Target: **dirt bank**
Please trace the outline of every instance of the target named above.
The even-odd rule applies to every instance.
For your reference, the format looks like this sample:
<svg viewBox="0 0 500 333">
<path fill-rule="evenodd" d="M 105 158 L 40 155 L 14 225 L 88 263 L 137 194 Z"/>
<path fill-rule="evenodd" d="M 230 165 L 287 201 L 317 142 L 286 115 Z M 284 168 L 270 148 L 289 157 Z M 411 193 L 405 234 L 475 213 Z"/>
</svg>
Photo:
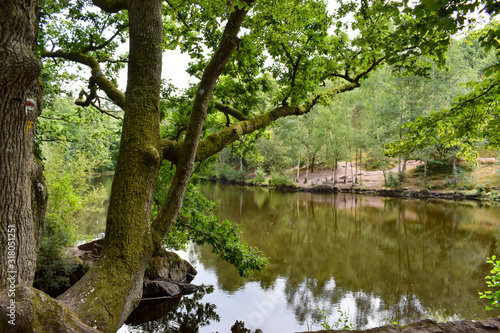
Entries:
<svg viewBox="0 0 500 333">
<path fill-rule="evenodd" d="M 492 158 L 479 158 L 477 167 L 465 177 L 467 183 L 462 182 L 454 188 L 450 187 L 451 183 L 450 176 L 445 174 L 435 174 L 428 172 L 427 186 L 423 187 L 423 176 L 417 170 L 418 166 L 422 165 L 421 161 L 409 160 L 406 164 L 406 178 L 399 188 L 390 188 L 385 185 L 384 172 L 380 170 L 370 171 L 356 168 L 356 164 L 341 162 L 338 169 L 337 182 L 333 180 L 333 171 L 317 166 L 315 172 L 307 172 L 307 178 L 305 166 L 300 169 L 298 180 L 296 178 L 297 172 L 296 168 L 288 170 L 289 175 L 293 176 L 296 188 L 286 188 L 286 190 L 320 192 L 351 192 L 384 196 L 418 198 L 426 199 L 433 198 L 452 200 L 477 200 L 500 201 L 500 165 L 498 159 Z M 386 171 L 386 175 L 398 173 L 398 165 Z"/>
</svg>

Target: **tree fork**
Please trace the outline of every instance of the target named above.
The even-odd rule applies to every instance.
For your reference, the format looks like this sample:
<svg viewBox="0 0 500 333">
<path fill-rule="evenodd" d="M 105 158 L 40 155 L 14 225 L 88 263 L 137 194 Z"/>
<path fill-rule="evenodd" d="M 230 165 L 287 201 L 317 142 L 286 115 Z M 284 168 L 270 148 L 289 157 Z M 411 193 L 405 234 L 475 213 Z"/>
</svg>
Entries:
<svg viewBox="0 0 500 333">
<path fill-rule="evenodd" d="M 245 0 L 247 5 L 244 9 L 235 7 L 233 12 L 230 15 L 219 43 L 219 47 L 205 69 L 199 84 L 186 131 L 185 140 L 177 145 L 173 145 L 169 147 L 177 147 L 179 150 L 176 155 L 178 156 L 176 171 L 165 202 L 161 208 L 156 219 L 152 224 L 154 243 L 158 246 L 163 238 L 168 232 L 172 226 L 180 210 L 184 193 L 189 181 L 194 168 L 194 163 L 197 159 L 197 152 L 199 149 L 199 144 L 202 131 L 207 115 L 207 111 L 215 86 L 227 63 L 231 57 L 239 42 L 237 35 L 249 9 L 255 0 Z M 161 155 L 168 156 L 164 150 Z"/>
</svg>

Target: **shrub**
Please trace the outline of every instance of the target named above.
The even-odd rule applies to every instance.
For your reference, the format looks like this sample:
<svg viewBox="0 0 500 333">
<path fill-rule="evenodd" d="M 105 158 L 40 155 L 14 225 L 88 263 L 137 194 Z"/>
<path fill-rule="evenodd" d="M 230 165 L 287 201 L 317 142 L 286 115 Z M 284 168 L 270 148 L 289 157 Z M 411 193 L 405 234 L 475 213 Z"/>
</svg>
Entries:
<svg viewBox="0 0 500 333">
<path fill-rule="evenodd" d="M 295 186 L 295 183 L 288 176 L 283 173 L 272 173 L 270 178 L 269 181 L 269 185 L 278 187 L 283 186 Z"/>
<path fill-rule="evenodd" d="M 403 181 L 404 183 L 405 177 L 406 177 L 404 173 L 397 173 L 389 172 L 386 178 L 385 185 L 390 188 L 396 189 L 401 188 Z"/>
<path fill-rule="evenodd" d="M 256 184 L 261 184 L 265 182 L 266 178 L 266 174 L 264 170 L 262 168 L 258 167 L 254 172 L 254 177 L 251 181 L 251 183 Z"/>
<path fill-rule="evenodd" d="M 40 244 L 40 248 L 37 254 L 37 262 L 34 281 L 34 287 L 54 296 L 62 292 L 65 288 L 70 287 L 70 281 L 69 277 L 78 267 L 77 263 L 66 257 L 63 248 L 69 245 L 71 236 L 61 228 L 52 228 L 49 222 L 49 228 L 44 228 L 44 236 Z M 48 232 L 47 229 L 54 229 Z"/>
<path fill-rule="evenodd" d="M 214 168 L 214 174 L 217 179 L 229 181 L 243 181 L 245 180 L 246 172 L 245 170 L 236 170 L 231 166 L 227 164 L 216 164 Z"/>
<path fill-rule="evenodd" d="M 65 158 L 65 151 L 56 147 L 46 147 L 43 154 L 47 156 L 45 167 L 45 174 L 49 195 L 49 199 L 42 236 L 38 253 L 34 284 L 39 289 L 53 294 L 70 285 L 69 277 L 79 265 L 65 255 L 65 248 L 74 245 L 77 239 L 88 235 L 88 225 L 84 224 L 89 221 L 94 221 L 95 213 L 104 211 L 103 202 L 107 197 L 106 190 L 101 186 L 95 188 L 89 184 L 89 175 L 97 165 L 94 161 L 77 152 L 73 157 Z"/>
</svg>

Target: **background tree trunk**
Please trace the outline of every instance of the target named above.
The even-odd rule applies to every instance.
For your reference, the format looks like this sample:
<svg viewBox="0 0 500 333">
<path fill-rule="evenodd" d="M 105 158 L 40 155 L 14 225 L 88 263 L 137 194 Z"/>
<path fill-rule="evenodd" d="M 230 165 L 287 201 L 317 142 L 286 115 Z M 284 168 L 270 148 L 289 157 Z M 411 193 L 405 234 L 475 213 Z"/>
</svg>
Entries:
<svg viewBox="0 0 500 333">
<path fill-rule="evenodd" d="M 16 284 L 32 286 L 36 263 L 36 253 L 44 217 L 47 197 L 40 164 L 34 156 L 33 149 L 35 122 L 41 111 L 42 105 L 42 89 L 39 79 L 41 64 L 34 53 L 36 17 L 35 12 L 37 1 L 4 1 L 0 2 L 0 124 L 1 128 L 0 143 L 0 183 L 2 187 L 0 194 L 0 215 L 1 220 L 0 231 L 2 235 L 0 239 L 0 289 Z"/>
<path fill-rule="evenodd" d="M 304 182 L 306 184 L 308 180 L 309 167 L 310 159 L 310 152 L 311 136 L 312 130 L 308 130 L 308 134 L 307 149 L 307 153 L 306 170 Z"/>
</svg>

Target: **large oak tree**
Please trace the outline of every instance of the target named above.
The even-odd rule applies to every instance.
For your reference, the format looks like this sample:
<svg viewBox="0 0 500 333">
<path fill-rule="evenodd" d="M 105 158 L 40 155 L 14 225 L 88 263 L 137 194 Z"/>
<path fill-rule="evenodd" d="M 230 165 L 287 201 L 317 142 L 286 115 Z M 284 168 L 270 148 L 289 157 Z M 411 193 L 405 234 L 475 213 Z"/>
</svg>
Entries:
<svg viewBox="0 0 500 333">
<path fill-rule="evenodd" d="M 0 139 L 2 192 L 0 198 L 2 257 L 0 302 L 3 314 L 1 327 L 5 327 L 7 294 L 9 284 L 7 268 L 9 226 L 14 225 L 17 231 L 17 288 L 29 310 L 18 312 L 18 316 L 32 316 L 24 323 L 34 330 L 44 331 L 44 326 L 75 322 L 77 317 L 85 324 L 70 324 L 73 330 L 89 331 L 93 327 L 106 332 L 115 332 L 140 301 L 146 264 L 171 228 L 179 212 L 195 163 L 211 156 L 242 136 L 263 128 L 279 118 L 308 113 L 315 104 L 331 102 L 337 94 L 357 88 L 362 80 L 379 65 L 386 62 L 413 72 L 422 72 L 421 55 L 440 62 L 449 40 L 449 34 L 443 28 L 411 29 L 424 24 L 425 16 L 415 17 L 405 10 L 404 2 L 378 0 L 368 1 L 340 1 L 335 14 L 328 14 L 325 0 L 268 1 L 246 0 L 221 1 L 135 0 L 76 0 L 72 2 L 44 0 L 38 10 L 34 1 L 1 1 L 0 6 L 0 116 L 2 135 Z M 38 166 L 32 154 L 33 136 L 32 131 L 42 103 L 38 80 L 40 65 L 33 51 L 38 12 L 41 18 L 38 53 L 49 67 L 48 59 L 65 60 L 90 69 L 88 87 L 76 102 L 81 105 L 92 105 L 100 109 L 102 93 L 124 112 L 120 150 L 112 188 L 103 249 L 99 260 L 81 280 L 55 301 L 31 289 L 38 233 L 43 212 L 45 196 Z M 161 136 L 160 115 L 162 56 L 164 49 L 177 47 L 194 59 L 189 72 L 200 80 L 179 103 L 177 136 L 173 140 Z M 160 166 L 165 161 L 175 165 L 175 173 L 166 199 L 155 219 L 151 219 L 153 192 Z M 127 87 L 125 93 L 117 89 L 112 71 L 125 62 L 115 56 L 117 40 L 127 38 L 129 43 Z M 271 75 L 279 87 L 271 103 L 273 107 L 266 111 L 255 96 L 267 89 L 266 80 Z M 225 125 L 219 130 L 209 132 L 205 125 L 208 113 L 220 112 L 226 115 Z M 328 90 L 322 88 L 328 79 L 336 88 Z M 26 102 L 35 100 L 36 108 L 26 108 Z M 62 313 L 55 319 L 47 314 L 51 311 Z M 352 12 L 352 22 L 342 21 Z M 357 37 L 349 38 L 348 30 Z M 40 306 L 41 301 L 51 305 Z"/>
</svg>

